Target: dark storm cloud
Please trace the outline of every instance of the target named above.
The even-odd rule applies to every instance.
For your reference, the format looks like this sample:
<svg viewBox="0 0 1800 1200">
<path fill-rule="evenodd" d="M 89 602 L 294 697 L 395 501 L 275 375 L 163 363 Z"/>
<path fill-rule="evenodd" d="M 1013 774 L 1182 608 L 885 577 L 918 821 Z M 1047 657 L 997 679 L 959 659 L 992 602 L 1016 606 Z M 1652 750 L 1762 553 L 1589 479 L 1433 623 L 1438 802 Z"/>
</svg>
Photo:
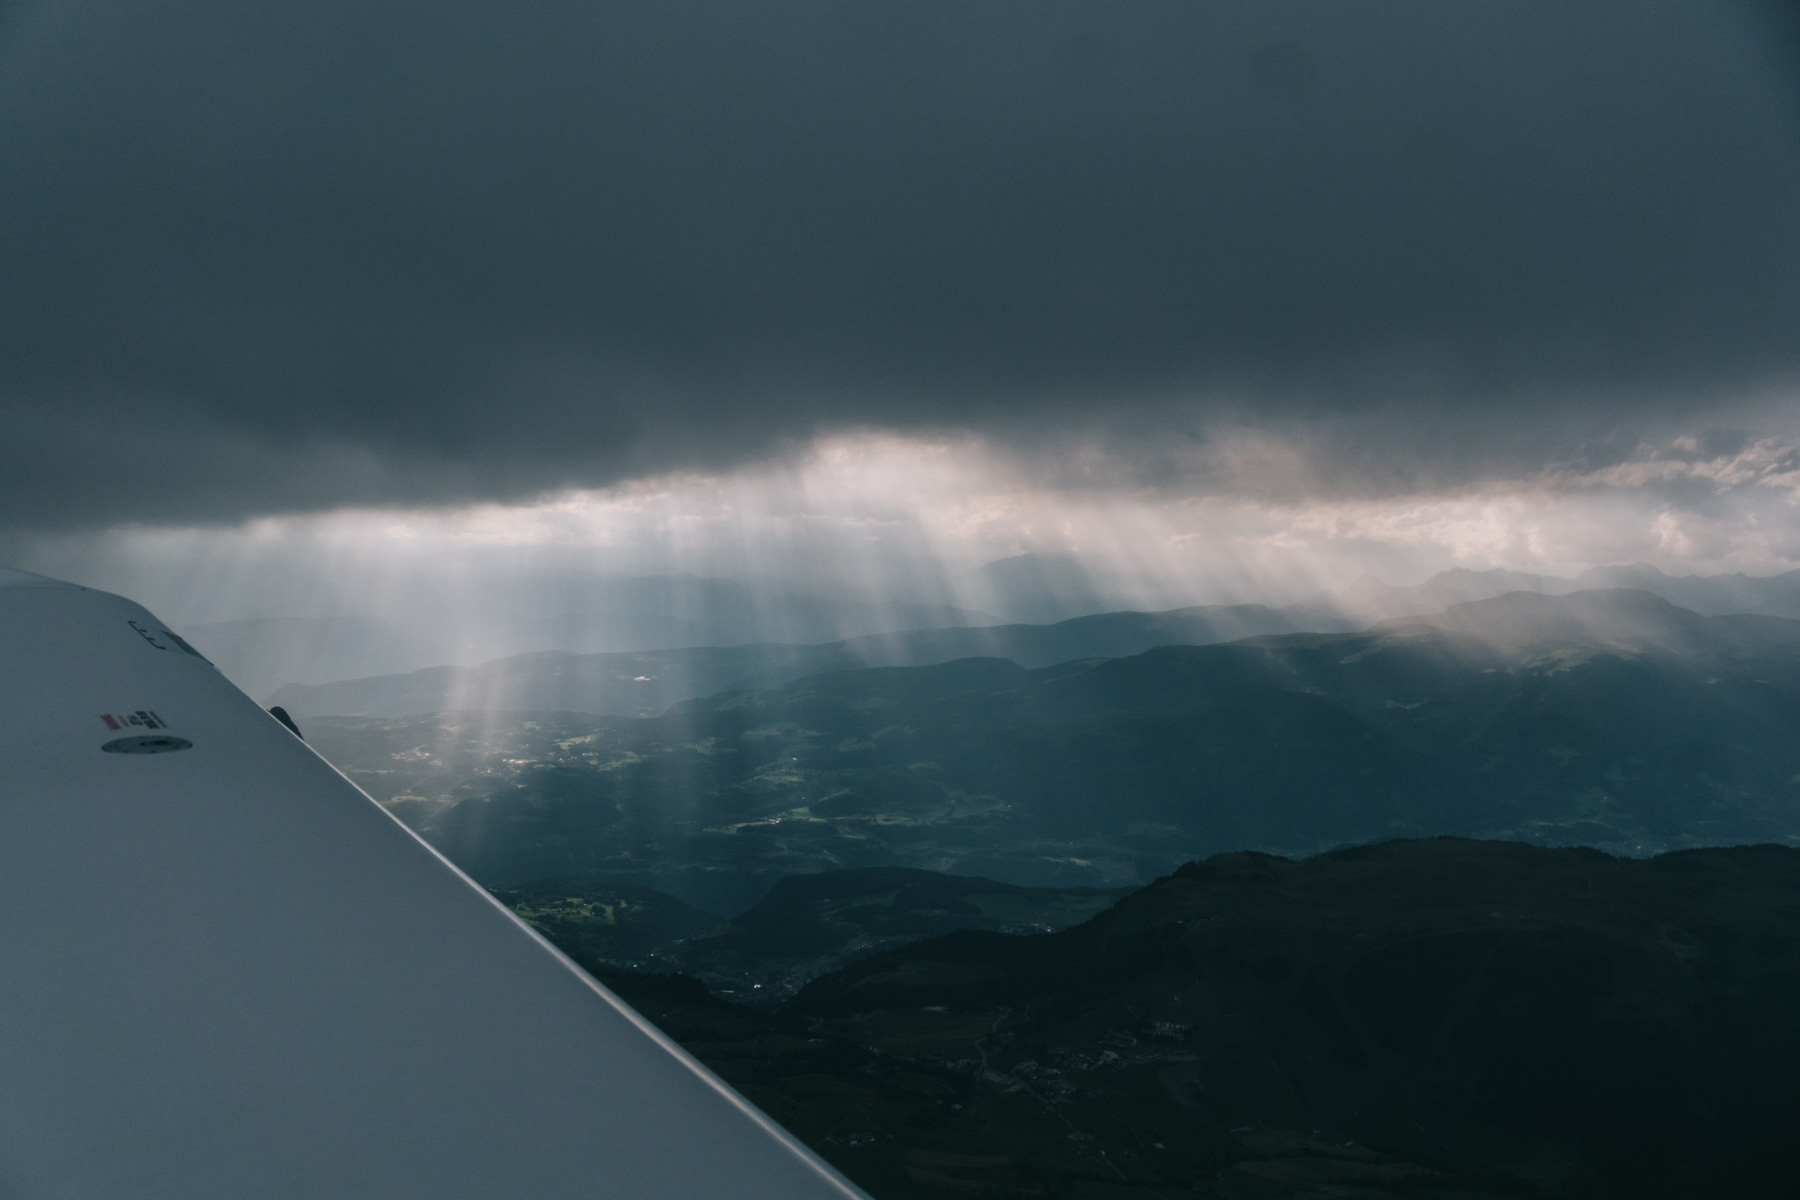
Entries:
<svg viewBox="0 0 1800 1200">
<path fill-rule="evenodd" d="M 1369 411 L 1350 462 L 1379 460 L 1388 441 L 1451 476 L 1536 443 L 1520 429 L 1554 417 L 1587 438 L 1617 437 L 1638 404 L 1682 416 L 1800 368 L 1800 138 L 1793 30 L 1784 10 L 1721 2 L 1117 3 L 795 0 L 474 3 L 61 3 L 0 8 L 0 522 L 22 525 L 203 518 L 347 503 L 508 497 L 672 467 L 728 465 L 837 426 L 970 425 L 1006 443 L 1108 425 L 1113 460 L 1128 461 L 1166 429 L 1203 441 L 1214 413 L 1263 429 Z"/>
</svg>

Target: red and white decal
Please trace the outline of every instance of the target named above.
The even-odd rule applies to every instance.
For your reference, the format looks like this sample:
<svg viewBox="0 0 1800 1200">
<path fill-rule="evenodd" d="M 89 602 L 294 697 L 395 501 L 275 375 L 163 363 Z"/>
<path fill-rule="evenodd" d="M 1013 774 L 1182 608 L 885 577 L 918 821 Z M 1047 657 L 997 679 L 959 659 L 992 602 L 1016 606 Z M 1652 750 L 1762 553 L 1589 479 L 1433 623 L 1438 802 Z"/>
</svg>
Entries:
<svg viewBox="0 0 1800 1200">
<path fill-rule="evenodd" d="M 100 718 L 106 725 L 109 730 L 117 731 L 133 728 L 148 730 L 165 729 L 170 726 L 153 710 L 136 710 L 128 713 L 101 713 Z"/>
</svg>

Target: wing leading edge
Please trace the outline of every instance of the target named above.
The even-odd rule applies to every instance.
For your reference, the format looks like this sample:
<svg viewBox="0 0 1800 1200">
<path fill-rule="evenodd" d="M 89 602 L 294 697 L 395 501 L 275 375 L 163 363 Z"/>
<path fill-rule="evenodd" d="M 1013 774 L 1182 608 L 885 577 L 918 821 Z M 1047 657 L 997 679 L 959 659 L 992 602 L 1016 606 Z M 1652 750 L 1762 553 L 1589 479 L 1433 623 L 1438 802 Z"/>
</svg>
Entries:
<svg viewBox="0 0 1800 1200">
<path fill-rule="evenodd" d="M 119 597 L 0 568 L 0 947 L 0 1195 L 28 1198 L 530 1198 L 847 1198 L 864 1194 L 568 961 L 364 795 L 140 607 Z"/>
</svg>

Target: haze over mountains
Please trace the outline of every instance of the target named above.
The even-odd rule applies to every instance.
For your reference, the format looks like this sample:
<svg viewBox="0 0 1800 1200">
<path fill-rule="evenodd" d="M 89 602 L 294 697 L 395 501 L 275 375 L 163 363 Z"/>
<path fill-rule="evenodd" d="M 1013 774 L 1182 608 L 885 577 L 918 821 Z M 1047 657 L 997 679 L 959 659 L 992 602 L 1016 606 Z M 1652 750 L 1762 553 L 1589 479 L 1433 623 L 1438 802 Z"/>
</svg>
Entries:
<svg viewBox="0 0 1800 1200">
<path fill-rule="evenodd" d="M 1367 575 L 1332 597 L 1328 604 L 1349 616 L 1385 617 L 1435 611 L 1453 604 L 1519 591 L 1561 595 L 1576 591 L 1610 588 L 1633 588 L 1651 592 L 1675 604 L 1708 615 L 1747 613 L 1800 618 L 1800 570 L 1760 577 L 1740 573 L 1704 576 L 1670 576 L 1651 564 L 1592 567 L 1571 579 L 1499 569 L 1475 571 L 1460 568 L 1444 571 L 1413 587 L 1395 587 Z"/>
<path fill-rule="evenodd" d="M 1287 614 L 1257 604 L 1183 609 L 1162 613 L 1111 613 L 1075 618 L 1052 625 L 1010 625 L 912 630 L 815 645 L 764 644 L 586 655 L 555 651 L 514 656 L 473 668 L 447 667 L 312 686 L 289 684 L 268 698 L 296 715 L 408 716 L 447 711 L 562 711 L 651 717 L 676 703 L 729 689 L 775 687 L 809 675 L 868 667 L 929 665 L 974 657 L 1004 658 L 1033 668 L 1077 659 L 1129 655 L 1160 645 L 1215 643 L 1249 636 L 1319 628 L 1319 620 L 1301 624 Z"/>
<path fill-rule="evenodd" d="M 981 613 L 952 609 L 953 627 L 890 630 L 839 642 L 680 642 L 672 627 L 653 622 L 674 609 L 654 598 L 668 586 L 646 584 L 615 625 L 605 613 L 519 625 L 507 637 L 544 643 L 535 651 L 468 666 L 433 664 L 403 671 L 393 665 L 399 657 L 415 663 L 440 634 L 368 629 L 348 620 L 311 626 L 268 621 L 189 630 L 192 639 L 253 693 L 298 715 L 404 716 L 454 710 L 587 712 L 606 715 L 652 716 L 672 704 L 729 688 L 769 688 L 818 672 L 876 666 L 926 665 L 974 656 L 1001 657 L 1032 668 L 1085 657 L 1119 657 L 1162 645 L 1215 643 L 1259 634 L 1350 631 L 1392 618 L 1438 612 L 1454 604 L 1520 591 L 1557 596 L 1594 588 L 1637 587 L 1705 615 L 1740 613 L 1800 617 L 1800 571 L 1774 576 L 1671 576 L 1641 564 L 1593 569 L 1571 579 L 1506 571 L 1448 570 L 1414 587 L 1394 587 L 1367 576 L 1335 595 L 1277 607 L 1251 604 L 1201 606 L 1156 613 L 1095 613 L 1046 625 L 998 624 Z M 984 567 L 1008 580 L 1007 612 L 1058 612 L 1069 603 L 1097 603 L 1102 592 L 1068 558 L 1023 555 Z M 720 619 L 707 628 L 721 634 L 753 627 L 752 618 Z M 628 653 L 582 653 L 603 635 L 615 646 L 633 642 Z M 891 624 L 927 610 L 913 605 L 882 613 Z M 330 678 L 351 661 L 373 669 Z M 248 682 L 278 680 L 289 686 L 248 687 Z M 330 641 L 331 653 L 315 654 L 313 642 Z"/>
<path fill-rule="evenodd" d="M 1791 1179 L 1796 941 L 1790 934 L 1800 822 L 1800 625 L 1800 577 L 1683 579 L 1622 567 L 1569 580 L 1504 572 L 1447 572 L 1411 589 L 1363 581 L 1326 601 L 1090 614 L 1060 621 L 919 629 L 809 644 L 668 647 L 613 654 L 545 652 L 277 691 L 317 750 L 718 1072 L 885 1200 L 955 1194 L 1264 1200 L 1322 1194 L 1370 1197 L 1777 1196 Z"/>
<path fill-rule="evenodd" d="M 448 597 L 444 589 L 426 590 L 397 606 L 405 614 L 316 616 L 268 615 L 182 625 L 183 629 L 230 678 L 253 696 L 264 697 L 288 683 L 314 684 L 547 650 L 596 653 L 767 642 L 806 643 L 901 629 L 995 624 L 999 616 L 943 604 L 901 599 L 872 605 L 824 592 L 758 590 L 738 581 L 694 575 L 624 576 L 571 572 L 545 580 L 530 594 L 512 598 L 490 592 Z"/>
<path fill-rule="evenodd" d="M 575 570 L 524 572 L 524 583 L 509 590 L 488 579 L 462 580 L 448 575 L 413 581 L 398 592 L 359 599 L 337 594 L 284 604 L 264 586 L 255 612 L 229 619 L 206 618 L 179 622 L 180 630 L 251 695 L 266 698 L 286 683 L 313 685 L 448 665 L 471 667 L 504 656 L 551 651 L 580 654 L 755 645 L 807 646 L 880 633 L 1007 624 L 1043 624 L 1112 611 L 1192 607 L 1186 589 L 1123 581 L 1065 554 L 1025 554 L 992 562 L 958 578 L 928 578 L 874 591 L 829 578 L 810 586 L 753 584 L 711 576 L 608 574 Z M 1315 627 L 1331 613 L 1302 609 L 1300 624 L 1253 624 L 1246 632 Z"/>
<path fill-rule="evenodd" d="M 851 866 L 909 865 L 1037 886 L 1142 884 L 1185 860 L 1232 848 L 1303 854 L 1383 837 L 1456 833 L 1643 853 L 1689 845 L 1800 840 L 1800 621 L 1760 616 L 1703 616 L 1638 590 L 1608 590 L 1553 597 L 1519 592 L 1360 632 L 1284 634 L 1028 668 L 999 657 L 816 674 L 775 688 L 718 692 L 645 719 L 560 712 L 313 718 L 303 725 L 320 751 L 477 878 L 492 885 L 600 871 L 719 912 L 740 911 L 784 874 Z"/>
<path fill-rule="evenodd" d="M 768 1111 L 885 1200 L 944 1195 L 1290 1198 L 1780 1195 L 1792 1179 L 1797 941 L 1790 935 L 1800 816 L 1800 576 L 1681 578 L 1641 566 L 1588 571 L 1576 578 L 1451 570 L 1409 589 L 1366 579 L 1319 601 L 1086 614 L 1061 621 L 915 629 L 826 642 L 521 654 L 489 662 L 279 689 L 315 746 L 384 805 Z M 1056 564 L 1008 562 L 1025 589 L 1061 579 L 1039 612 L 1091 601 Z"/>
</svg>

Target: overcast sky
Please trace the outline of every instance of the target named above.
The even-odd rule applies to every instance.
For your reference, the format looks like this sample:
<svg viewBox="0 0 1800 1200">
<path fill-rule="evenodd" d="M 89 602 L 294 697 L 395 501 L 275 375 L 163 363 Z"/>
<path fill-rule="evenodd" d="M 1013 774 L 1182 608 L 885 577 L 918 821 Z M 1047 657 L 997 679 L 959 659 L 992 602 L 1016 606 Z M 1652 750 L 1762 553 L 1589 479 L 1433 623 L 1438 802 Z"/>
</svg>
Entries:
<svg viewBox="0 0 1800 1200">
<path fill-rule="evenodd" d="M 1454 565 L 1572 574 L 1593 563 L 1651 561 L 1678 572 L 1800 567 L 1800 6 L 1746 0 L 1095 2 L 1048 0 L 541 0 L 529 4 L 0 0 L 0 560 L 125 592 L 186 620 L 254 613 L 412 612 L 490 592 L 548 596 L 566 571 L 724 574 L 768 591 L 823 589 L 856 613 L 890 600 L 986 606 L 979 564 L 1023 552 L 1072 554 L 1119 606 L 1293 598 L 1340 586 L 1365 570 L 1404 583 Z"/>
<path fill-rule="evenodd" d="M 1737 453 L 1762 437 L 1790 437 L 1800 350 L 1800 61 L 1791 8 L 1719 0 L 1260 3 L 913 0 L 543 0 L 528 4 L 21 0 L 0 7 L 0 518 L 15 531 L 183 523 L 342 507 L 513 501 L 676 471 L 718 472 L 800 453 L 820 434 L 864 428 L 977 439 L 1042 485 L 1329 499 L 1416 494 L 1660 456 L 1685 435 Z"/>
</svg>

